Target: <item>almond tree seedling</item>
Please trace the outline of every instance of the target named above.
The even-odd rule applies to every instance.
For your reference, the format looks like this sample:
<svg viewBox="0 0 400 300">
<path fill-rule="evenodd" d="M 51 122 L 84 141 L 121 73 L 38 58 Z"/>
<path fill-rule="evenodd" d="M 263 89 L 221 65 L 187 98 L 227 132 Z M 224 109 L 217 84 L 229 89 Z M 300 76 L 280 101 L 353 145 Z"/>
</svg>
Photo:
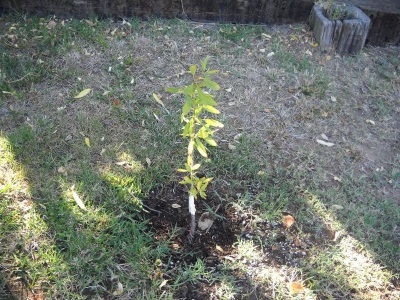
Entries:
<svg viewBox="0 0 400 300">
<path fill-rule="evenodd" d="M 190 66 L 189 70 L 192 77 L 192 84 L 178 88 L 167 88 L 166 91 L 175 94 L 184 94 L 185 102 L 182 108 L 181 122 L 185 124 L 181 135 L 188 140 L 187 155 L 187 160 L 184 168 L 178 170 L 179 172 L 186 173 L 180 183 L 188 186 L 189 190 L 189 212 L 191 216 L 191 221 L 189 237 L 189 241 L 192 241 L 195 232 L 196 224 L 195 214 L 196 210 L 194 200 L 199 196 L 206 199 L 206 189 L 208 185 L 213 178 L 201 177 L 197 177 L 197 172 L 201 166 L 200 163 L 195 163 L 196 157 L 195 152 L 208 159 L 207 149 L 205 145 L 213 146 L 217 146 L 216 142 L 212 137 L 218 128 L 223 128 L 223 124 L 213 119 L 202 116 L 203 111 L 212 114 L 217 114 L 221 113 L 215 107 L 217 104 L 212 95 L 204 90 L 204 88 L 215 91 L 220 89 L 219 85 L 210 79 L 210 75 L 218 73 L 218 70 L 207 70 L 207 64 L 209 59 L 208 55 L 201 63 L 201 71 L 199 71 L 197 65 Z"/>
</svg>

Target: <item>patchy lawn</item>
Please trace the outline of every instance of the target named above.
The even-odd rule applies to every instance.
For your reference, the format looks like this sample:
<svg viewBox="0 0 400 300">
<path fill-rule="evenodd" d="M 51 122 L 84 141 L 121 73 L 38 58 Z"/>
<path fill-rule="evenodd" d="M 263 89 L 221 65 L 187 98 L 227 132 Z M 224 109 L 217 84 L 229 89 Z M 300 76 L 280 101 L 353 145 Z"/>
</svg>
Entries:
<svg viewBox="0 0 400 300">
<path fill-rule="evenodd" d="M 400 207 L 400 47 L 375 48 L 367 46 L 358 56 L 341 58 L 332 54 L 319 52 L 305 24 L 273 26 L 236 26 L 225 24 L 190 23 L 179 20 L 67 20 L 14 16 L 2 16 L 0 23 L 0 298 L 31 299 L 57 298 L 78 299 L 96 298 L 109 299 L 399 299 Z M 221 71 L 213 78 L 222 88 L 215 95 L 225 128 L 215 133 L 220 147 L 210 149 L 210 158 L 201 167 L 206 176 L 215 177 L 207 191 L 207 199 L 197 199 L 197 219 L 206 211 L 215 220 L 207 232 L 198 229 L 192 244 L 187 239 L 190 219 L 187 206 L 187 192 L 177 170 L 186 160 L 186 146 L 181 137 L 180 110 L 184 99 L 166 92 L 165 87 L 178 87 L 189 83 L 189 66 L 198 63 L 210 55 L 209 67 Z M 166 109 L 153 100 L 152 93 L 158 93 Z M 91 92 L 82 98 L 73 98 L 88 87 Z"/>
</svg>

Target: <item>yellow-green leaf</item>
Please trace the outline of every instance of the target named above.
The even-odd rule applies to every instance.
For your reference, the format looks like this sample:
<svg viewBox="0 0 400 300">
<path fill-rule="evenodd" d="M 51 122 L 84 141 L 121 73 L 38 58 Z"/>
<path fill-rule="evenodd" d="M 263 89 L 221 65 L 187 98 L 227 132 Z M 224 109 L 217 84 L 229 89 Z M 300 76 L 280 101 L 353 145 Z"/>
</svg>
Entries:
<svg viewBox="0 0 400 300">
<path fill-rule="evenodd" d="M 89 147 L 91 147 L 90 140 L 88 137 L 85 137 L 85 144 Z"/>
<path fill-rule="evenodd" d="M 193 151 L 194 141 L 192 140 L 191 139 L 188 145 L 188 154 L 191 155 L 193 154 Z"/>
<path fill-rule="evenodd" d="M 204 105 L 204 107 L 203 105 L 204 109 L 211 113 L 215 114 L 219 114 L 220 113 L 219 110 L 218 110 L 215 108 L 209 105 Z"/>
<path fill-rule="evenodd" d="M 177 172 L 186 173 L 187 171 L 188 170 L 182 169 L 177 169 Z"/>
<path fill-rule="evenodd" d="M 157 94 L 153 93 L 153 97 L 157 103 L 158 103 L 164 107 L 165 107 L 164 103 L 161 101 Z"/>
<path fill-rule="evenodd" d="M 217 146 L 217 145 L 216 141 L 210 138 L 205 138 L 204 141 L 211 146 L 215 146 L 213 147 Z"/>
<path fill-rule="evenodd" d="M 189 69 L 191 74 L 193 75 L 191 76 L 195 76 L 197 70 L 197 66 L 195 65 L 191 65 Z"/>
<path fill-rule="evenodd" d="M 210 77 L 206 77 L 205 76 L 204 81 L 205 86 L 213 90 L 219 90 L 220 88 L 220 86 L 209 78 Z"/>
<path fill-rule="evenodd" d="M 193 172 L 194 171 L 200 168 L 201 164 L 195 164 L 192 168 Z"/>
<path fill-rule="evenodd" d="M 87 95 L 92 89 L 88 88 L 89 89 L 86 89 L 82 91 L 76 96 L 74 98 L 76 99 L 81 98 Z"/>
<path fill-rule="evenodd" d="M 200 140 L 196 139 L 195 144 L 196 148 L 200 155 L 201 155 L 206 158 L 208 157 L 205 146 L 204 146 Z"/>
<path fill-rule="evenodd" d="M 209 60 L 210 58 L 208 55 L 201 63 L 202 67 L 202 71 L 205 71 Z"/>
<path fill-rule="evenodd" d="M 213 119 L 205 119 L 206 124 L 210 125 L 210 126 L 222 128 L 224 127 L 224 125 L 218 121 L 217 121 Z"/>
</svg>

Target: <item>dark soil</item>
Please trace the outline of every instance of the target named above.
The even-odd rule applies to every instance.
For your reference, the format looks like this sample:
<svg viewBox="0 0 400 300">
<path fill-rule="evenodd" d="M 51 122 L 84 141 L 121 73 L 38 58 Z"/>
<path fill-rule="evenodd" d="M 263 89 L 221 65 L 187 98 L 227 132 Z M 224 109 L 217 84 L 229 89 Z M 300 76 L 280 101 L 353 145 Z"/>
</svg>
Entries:
<svg viewBox="0 0 400 300">
<path fill-rule="evenodd" d="M 217 217 L 208 232 L 201 230 L 197 227 L 194 239 L 190 242 L 188 237 L 190 224 L 190 215 L 188 211 L 188 196 L 184 186 L 174 183 L 150 192 L 150 196 L 144 204 L 153 210 L 150 223 L 155 233 L 155 238 L 159 240 L 167 240 L 171 238 L 172 255 L 168 264 L 168 269 L 174 274 L 179 271 L 179 266 L 185 265 L 194 265 L 198 259 L 203 260 L 209 270 L 214 270 L 219 268 L 225 260 L 234 261 L 239 259 L 236 244 L 239 239 L 252 240 L 256 246 L 262 244 L 264 257 L 257 263 L 278 267 L 282 265 L 295 266 L 301 265 L 301 260 L 307 257 L 312 241 L 304 241 L 298 237 L 296 225 L 286 228 L 283 221 L 279 222 L 259 221 L 255 224 L 250 215 L 238 213 L 231 203 L 238 200 L 228 196 L 228 200 L 219 199 L 210 192 L 207 200 L 196 199 L 196 223 L 203 212 L 216 211 Z M 210 297 L 212 286 L 207 282 L 201 280 L 193 285 L 187 284 L 180 288 L 177 297 L 184 299 L 215 299 Z M 262 287 L 255 285 L 247 275 L 235 270 L 231 270 L 233 276 L 237 278 L 236 283 L 243 291 L 241 299 L 254 299 L 266 293 Z M 274 242 L 270 243 L 271 235 L 275 235 Z M 328 230 L 325 241 L 330 239 Z M 174 208 L 178 204 L 181 208 Z"/>
</svg>

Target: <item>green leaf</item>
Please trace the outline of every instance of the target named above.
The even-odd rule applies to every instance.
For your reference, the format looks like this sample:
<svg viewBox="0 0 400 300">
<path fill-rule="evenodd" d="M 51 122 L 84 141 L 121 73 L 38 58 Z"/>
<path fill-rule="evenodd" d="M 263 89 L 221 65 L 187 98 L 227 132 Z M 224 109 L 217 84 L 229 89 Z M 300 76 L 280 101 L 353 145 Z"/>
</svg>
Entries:
<svg viewBox="0 0 400 300">
<path fill-rule="evenodd" d="M 193 184 L 193 181 L 187 176 L 185 176 L 181 182 L 178 183 L 182 184 Z"/>
<path fill-rule="evenodd" d="M 200 155 L 206 158 L 208 157 L 206 149 L 203 143 L 198 139 L 196 139 L 195 142 L 195 146 Z"/>
<path fill-rule="evenodd" d="M 190 133 L 190 122 L 187 122 L 185 126 L 184 127 L 182 135 L 184 137 L 188 136 Z"/>
<path fill-rule="evenodd" d="M 172 93 L 181 93 L 182 91 L 181 89 L 175 88 L 166 88 L 165 91 Z"/>
<path fill-rule="evenodd" d="M 201 198 L 206 199 L 206 195 L 204 191 L 200 191 L 199 193 L 201 197 Z"/>
<path fill-rule="evenodd" d="M 74 98 L 76 99 L 81 98 L 87 95 L 92 89 L 88 88 L 89 89 L 86 89 L 82 91 L 76 96 Z"/>
<path fill-rule="evenodd" d="M 182 116 L 186 116 L 190 111 L 192 106 L 190 102 L 189 101 L 185 102 L 185 103 L 182 108 Z"/>
<path fill-rule="evenodd" d="M 197 136 L 198 137 L 204 139 L 206 139 L 209 135 L 209 130 L 204 126 L 198 131 Z"/>
<path fill-rule="evenodd" d="M 205 86 L 213 90 L 219 90 L 220 88 L 220 86 L 216 83 L 213 81 L 208 77 L 208 76 L 204 78 L 204 82 Z"/>
<path fill-rule="evenodd" d="M 185 173 L 188 171 L 184 169 L 178 169 L 176 171 L 181 173 Z"/>
<path fill-rule="evenodd" d="M 210 58 L 208 55 L 201 63 L 202 69 L 202 71 L 205 71 L 207 67 L 208 62 Z"/>
<path fill-rule="evenodd" d="M 218 114 L 221 112 L 212 106 L 208 105 L 204 105 L 203 108 L 209 112 L 214 114 Z"/>
<path fill-rule="evenodd" d="M 204 140 L 208 145 L 216 147 L 214 146 L 218 146 L 217 145 L 216 141 L 210 138 L 205 138 Z"/>
<path fill-rule="evenodd" d="M 164 103 L 161 101 L 157 94 L 153 93 L 153 97 L 156 101 L 158 103 L 164 107 L 165 107 Z"/>
<path fill-rule="evenodd" d="M 195 188 L 191 188 L 189 192 L 190 194 L 194 196 L 195 200 L 197 198 L 197 194 L 198 194 L 197 190 Z"/>
<path fill-rule="evenodd" d="M 210 70 L 204 73 L 207 75 L 210 75 L 219 73 L 219 70 Z"/>
<path fill-rule="evenodd" d="M 218 121 L 211 119 L 205 119 L 206 124 L 210 125 L 210 126 L 222 128 L 224 127 L 224 125 Z"/>
<path fill-rule="evenodd" d="M 207 105 L 216 106 L 217 104 L 213 98 L 212 95 L 206 93 L 202 91 L 203 90 L 199 88 L 198 91 L 199 104 L 203 105 Z"/>
<path fill-rule="evenodd" d="M 189 69 L 191 74 L 193 75 L 191 76 L 195 76 L 197 70 L 197 66 L 195 65 L 191 65 Z"/>
</svg>

